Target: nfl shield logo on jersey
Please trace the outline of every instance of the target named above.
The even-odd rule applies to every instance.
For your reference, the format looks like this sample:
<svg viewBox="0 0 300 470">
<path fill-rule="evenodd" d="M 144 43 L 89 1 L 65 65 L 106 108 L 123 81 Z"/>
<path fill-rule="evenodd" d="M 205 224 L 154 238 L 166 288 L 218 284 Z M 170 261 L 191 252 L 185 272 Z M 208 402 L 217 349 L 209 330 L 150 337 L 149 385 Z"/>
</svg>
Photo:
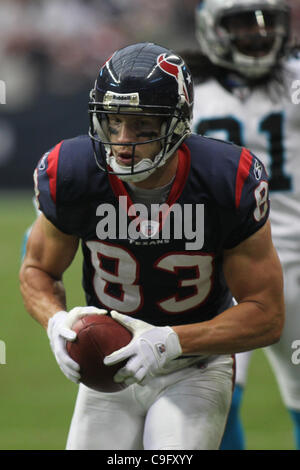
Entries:
<svg viewBox="0 0 300 470">
<path fill-rule="evenodd" d="M 147 238 L 151 238 L 155 236 L 158 232 L 159 227 L 159 223 L 157 221 L 149 220 L 142 220 L 140 224 L 140 230 L 143 235 Z"/>
<path fill-rule="evenodd" d="M 262 175 L 262 165 L 256 158 L 254 164 L 254 169 L 253 169 L 256 180 L 260 180 Z"/>
</svg>

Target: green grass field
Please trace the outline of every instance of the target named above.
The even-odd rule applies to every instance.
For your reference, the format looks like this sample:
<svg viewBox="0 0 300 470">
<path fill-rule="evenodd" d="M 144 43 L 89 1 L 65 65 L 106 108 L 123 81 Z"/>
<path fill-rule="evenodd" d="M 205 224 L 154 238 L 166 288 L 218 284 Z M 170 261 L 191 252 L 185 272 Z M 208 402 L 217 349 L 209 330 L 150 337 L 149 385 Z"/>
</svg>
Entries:
<svg viewBox="0 0 300 470">
<path fill-rule="evenodd" d="M 0 364 L 0 394 L 1 398 L 0 409 L 0 450 L 49 450 L 64 449 L 69 425 L 78 387 L 63 376 L 57 365 L 50 349 L 46 333 L 25 311 L 19 290 L 18 279 L 22 238 L 25 230 L 32 222 L 35 216 L 31 201 L 32 194 L 26 193 L 14 194 L 0 193 L 0 204 L 1 228 L 0 232 L 1 260 L 0 278 L 1 292 L 1 305 L 0 340 L 4 341 L 6 346 L 6 364 Z M 250 368 L 248 385 L 244 398 L 242 415 L 245 427 L 248 449 L 265 450 L 285 450 L 294 448 L 292 427 L 288 414 L 281 401 L 276 383 L 262 351 L 255 351 Z M 81 288 L 80 254 L 65 276 L 65 283 L 68 295 L 68 308 L 84 304 L 84 298 Z"/>
</svg>

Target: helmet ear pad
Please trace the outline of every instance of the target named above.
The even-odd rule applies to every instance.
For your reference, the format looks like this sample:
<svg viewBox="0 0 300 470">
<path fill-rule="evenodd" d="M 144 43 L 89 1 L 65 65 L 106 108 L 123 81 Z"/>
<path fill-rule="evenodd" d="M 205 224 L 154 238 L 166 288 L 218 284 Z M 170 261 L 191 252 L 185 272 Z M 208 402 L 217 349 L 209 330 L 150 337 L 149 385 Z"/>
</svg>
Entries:
<svg viewBox="0 0 300 470">
<path fill-rule="evenodd" d="M 103 142 L 105 142 L 109 140 L 109 131 L 108 120 L 107 115 L 103 114 L 101 116 L 101 125 L 99 120 L 99 116 L 97 113 L 96 113 L 92 115 L 92 118 L 94 130 Z"/>
<path fill-rule="evenodd" d="M 97 133 L 100 138 L 103 136 L 103 132 L 99 122 L 98 118 L 96 114 L 93 114 L 92 118 L 93 126 L 94 131 Z"/>
<path fill-rule="evenodd" d="M 101 142 L 103 142 L 106 154 L 109 155 L 111 154 L 111 145 L 109 145 L 109 139 L 108 122 L 107 117 L 106 115 L 102 115 L 101 124 L 100 124 L 98 116 L 96 113 L 93 113 L 91 118 L 92 122 L 93 133 L 97 135 Z M 107 160 L 107 158 L 104 159 Z"/>
</svg>

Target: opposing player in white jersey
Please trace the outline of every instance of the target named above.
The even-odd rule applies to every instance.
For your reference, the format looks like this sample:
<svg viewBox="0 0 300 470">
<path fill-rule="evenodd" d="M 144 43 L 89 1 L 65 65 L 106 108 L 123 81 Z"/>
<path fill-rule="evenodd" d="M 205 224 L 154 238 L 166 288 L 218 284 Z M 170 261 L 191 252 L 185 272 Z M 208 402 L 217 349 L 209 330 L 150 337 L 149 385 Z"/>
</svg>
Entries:
<svg viewBox="0 0 300 470">
<path fill-rule="evenodd" d="M 285 276 L 286 324 L 281 341 L 265 350 L 276 376 L 284 402 L 293 418 L 297 448 L 300 448 L 300 367 L 292 361 L 293 348 L 300 337 L 300 167 L 299 145 L 300 111 L 299 96 L 300 60 L 291 51 L 289 36 L 290 26 L 290 11 L 285 0 L 203 0 L 196 10 L 196 33 L 202 54 L 185 57 L 198 84 L 195 88 L 194 129 L 197 133 L 231 141 L 249 148 L 262 160 L 270 177 L 271 217 L 273 239 L 279 253 Z M 231 412 L 223 442 L 222 449 L 244 449 L 244 437 L 238 413 L 251 353 L 237 355 L 237 368 L 236 387 Z M 208 75 L 202 74 L 205 68 Z M 258 166 L 258 177 L 261 170 Z"/>
</svg>

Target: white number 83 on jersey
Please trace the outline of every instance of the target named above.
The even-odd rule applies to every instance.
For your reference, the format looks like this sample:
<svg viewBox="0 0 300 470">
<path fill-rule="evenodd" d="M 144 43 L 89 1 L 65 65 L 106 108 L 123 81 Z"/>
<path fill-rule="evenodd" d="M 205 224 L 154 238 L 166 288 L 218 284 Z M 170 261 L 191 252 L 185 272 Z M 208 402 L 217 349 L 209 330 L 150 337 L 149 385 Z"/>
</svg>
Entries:
<svg viewBox="0 0 300 470">
<path fill-rule="evenodd" d="M 95 271 L 93 282 L 94 290 L 101 303 L 109 309 L 119 310 L 123 313 L 132 313 L 137 311 L 143 306 L 143 290 L 140 284 L 140 265 L 133 253 L 122 247 L 107 242 L 89 241 L 85 243 L 91 252 L 91 261 Z M 167 313 L 181 313 L 198 306 L 207 298 L 212 287 L 213 267 L 214 257 L 209 254 L 200 252 L 184 253 L 175 253 L 168 253 L 155 261 L 153 267 L 154 271 L 159 270 L 166 271 L 178 275 L 178 281 L 177 290 L 167 298 L 161 299 L 157 302 L 160 309 Z M 179 290 L 186 287 L 192 288 L 192 294 L 182 299 L 177 295 Z M 181 279 L 180 272 L 188 268 L 194 273 L 189 279 Z M 113 284 L 120 287 L 119 296 L 114 295 L 108 287 Z M 109 272 L 104 265 L 105 260 L 110 261 L 114 269 Z"/>
</svg>

